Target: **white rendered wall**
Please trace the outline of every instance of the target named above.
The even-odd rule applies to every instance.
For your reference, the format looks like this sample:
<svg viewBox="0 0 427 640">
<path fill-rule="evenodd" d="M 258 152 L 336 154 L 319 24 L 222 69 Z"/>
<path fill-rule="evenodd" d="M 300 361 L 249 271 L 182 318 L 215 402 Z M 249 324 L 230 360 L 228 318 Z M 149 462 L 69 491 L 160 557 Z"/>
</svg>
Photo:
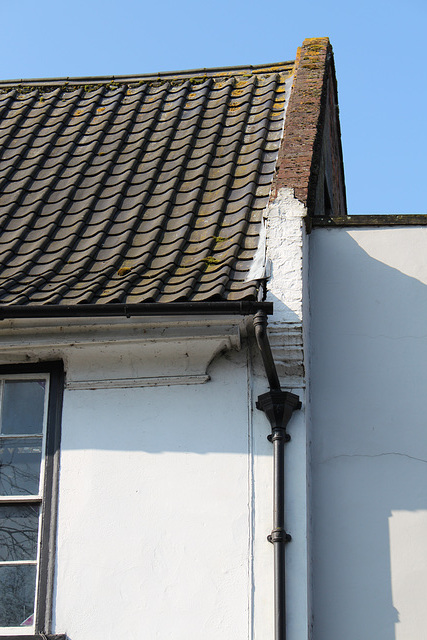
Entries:
<svg viewBox="0 0 427 640">
<path fill-rule="evenodd" d="M 100 354 L 95 347 L 69 353 L 66 362 L 69 385 L 65 393 L 62 443 L 54 632 L 66 632 L 71 640 L 115 639 L 124 635 L 152 640 L 185 640 L 202 637 L 206 640 L 265 640 L 274 638 L 273 583 L 273 547 L 266 539 L 272 528 L 272 445 L 265 439 L 271 429 L 265 416 L 254 408 L 257 396 L 269 389 L 257 350 L 253 347 L 218 355 L 207 371 L 212 379 L 205 384 L 128 388 L 90 388 L 84 381 L 103 377 L 108 385 L 108 367 L 112 377 L 134 381 L 144 374 L 144 355 L 138 359 L 132 346 L 118 358 L 120 346 L 113 346 L 114 362 L 107 360 L 112 347 L 105 344 Z M 288 430 L 293 438 L 286 451 L 286 525 L 293 538 L 287 549 L 288 640 L 307 639 L 310 616 L 308 600 L 307 505 L 307 445 L 302 318 L 303 313 L 304 207 L 287 191 L 281 191 L 267 214 L 267 255 L 273 262 L 268 297 L 276 305 L 269 332 L 283 388 L 298 394 L 305 406 L 292 417 Z M 157 370 L 154 361 L 168 362 L 168 348 L 163 343 L 161 351 L 150 351 L 150 367 Z M 190 362 L 189 375 L 202 373 L 189 338 Z M 173 361 L 175 376 L 188 347 L 184 348 Z M 207 349 L 203 339 L 197 349 Z"/>
<path fill-rule="evenodd" d="M 64 404 L 58 530 L 55 631 L 67 633 L 71 640 L 115 639 L 120 637 L 185 640 L 192 638 L 243 640 L 249 637 L 252 590 L 250 571 L 250 466 L 248 432 L 248 390 L 246 354 L 242 352 L 219 357 L 209 370 L 211 381 L 205 384 L 121 389 L 65 390 Z M 124 351 L 123 363 L 131 357 Z"/>
<path fill-rule="evenodd" d="M 274 303 L 274 314 L 269 320 L 268 332 L 282 388 L 299 396 L 303 408 L 294 413 L 287 427 L 292 440 L 285 447 L 285 525 L 293 540 L 286 546 L 286 588 L 287 640 L 305 640 L 309 637 L 311 616 L 309 597 L 308 516 L 308 491 L 309 473 L 307 451 L 307 432 L 308 410 L 306 399 L 306 345 L 303 339 L 303 317 L 305 322 L 307 263 L 307 240 L 304 221 L 306 210 L 303 204 L 294 197 L 292 189 L 280 189 L 275 199 L 270 205 L 266 213 L 267 239 L 267 257 L 270 262 L 271 277 L 268 283 L 267 299 Z M 262 479 L 257 477 L 256 472 L 264 460 L 255 456 L 255 494 L 257 498 L 257 505 L 261 503 Z M 268 634 L 262 627 L 262 621 L 257 618 L 255 608 L 255 627 L 257 631 L 256 640 L 263 640 L 274 637 L 272 627 Z M 262 377 L 254 375 L 256 394 L 263 392 L 265 383 Z M 262 556 L 261 548 L 256 548 L 255 565 Z M 255 533 L 260 528 L 255 520 Z M 271 452 L 272 444 L 267 444 Z"/>
<path fill-rule="evenodd" d="M 313 505 L 314 640 L 421 640 L 427 637 L 427 610 L 424 603 L 427 586 L 427 291 L 427 229 L 423 226 L 355 229 L 315 229 L 311 235 L 311 380 Z"/>
<path fill-rule="evenodd" d="M 131 638 L 185 640 L 272 640 L 274 636 L 273 583 L 273 547 L 266 539 L 272 528 L 272 445 L 265 439 L 271 429 L 264 414 L 254 408 L 257 397 L 268 390 L 268 383 L 252 338 L 240 345 L 240 331 L 246 332 L 242 319 L 209 318 L 142 321 L 134 318 L 109 320 L 41 321 L 3 321 L 0 331 L 0 361 L 11 363 L 63 359 L 66 373 L 62 429 L 53 624 L 53 633 L 66 633 L 70 640 Z M 294 414 L 287 428 L 293 439 L 286 449 L 286 525 L 293 538 L 287 549 L 287 640 L 307 639 L 310 617 L 308 598 L 307 447 L 303 330 L 305 238 L 304 209 L 289 190 L 281 190 L 267 212 L 267 256 L 272 262 L 268 296 L 276 308 L 268 329 L 282 387 L 299 395 L 304 408 Z"/>
</svg>

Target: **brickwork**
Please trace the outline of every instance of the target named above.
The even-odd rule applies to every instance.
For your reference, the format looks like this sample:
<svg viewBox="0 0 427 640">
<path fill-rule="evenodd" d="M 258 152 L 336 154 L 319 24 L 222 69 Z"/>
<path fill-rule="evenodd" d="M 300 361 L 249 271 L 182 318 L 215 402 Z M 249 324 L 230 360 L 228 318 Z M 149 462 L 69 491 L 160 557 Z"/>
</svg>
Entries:
<svg viewBox="0 0 427 640">
<path fill-rule="evenodd" d="M 323 191 L 328 187 L 328 197 L 332 202 L 336 215 L 346 215 L 344 179 L 336 91 L 336 87 L 332 48 L 327 38 L 306 39 L 296 56 L 294 81 L 286 116 L 284 134 L 278 160 L 272 193 L 273 200 L 280 188 L 294 188 L 295 197 L 307 207 L 309 215 L 314 215 L 320 201 L 322 215 L 326 196 Z"/>
</svg>

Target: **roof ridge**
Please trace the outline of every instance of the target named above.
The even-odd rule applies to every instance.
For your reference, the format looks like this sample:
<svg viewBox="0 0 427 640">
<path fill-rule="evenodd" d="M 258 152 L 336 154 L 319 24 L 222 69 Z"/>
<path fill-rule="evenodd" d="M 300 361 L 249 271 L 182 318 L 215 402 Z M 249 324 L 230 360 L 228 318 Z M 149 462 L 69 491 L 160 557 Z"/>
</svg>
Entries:
<svg viewBox="0 0 427 640">
<path fill-rule="evenodd" d="M 285 71 L 291 73 L 293 69 L 295 61 L 285 61 L 256 65 L 252 65 L 206 68 L 176 71 L 161 72 L 148 74 L 128 75 L 67 77 L 49 78 L 23 79 L 0 80 L 0 87 L 15 87 L 20 86 L 37 87 L 48 86 L 57 87 L 66 85 L 77 86 L 81 85 L 127 83 L 135 83 L 149 81 L 154 81 L 169 78 L 175 80 L 187 80 L 196 77 L 219 77 L 239 75 L 249 75 L 267 73 L 273 73 Z"/>
</svg>

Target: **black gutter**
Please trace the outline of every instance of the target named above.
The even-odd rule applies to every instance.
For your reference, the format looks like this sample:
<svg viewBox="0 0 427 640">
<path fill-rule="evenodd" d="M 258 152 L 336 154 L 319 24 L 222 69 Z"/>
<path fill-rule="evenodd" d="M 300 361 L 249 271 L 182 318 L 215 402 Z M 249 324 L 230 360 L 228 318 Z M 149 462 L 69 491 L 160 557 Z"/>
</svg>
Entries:
<svg viewBox="0 0 427 640">
<path fill-rule="evenodd" d="M 268 302 L 239 301 L 241 302 L 230 301 L 232 302 L 184 302 L 162 303 L 112 304 L 41 305 L 0 305 L 0 319 L 25 318 L 64 318 L 87 317 L 112 317 L 123 316 L 129 318 L 133 316 L 216 315 L 253 315 L 260 311 L 266 314 L 273 314 L 273 304 Z"/>
<path fill-rule="evenodd" d="M 281 390 L 280 383 L 268 339 L 266 314 L 261 310 L 256 313 L 254 320 L 255 335 L 259 346 L 270 387 L 270 391 L 259 396 L 256 404 L 257 408 L 265 413 L 270 423 L 272 432 L 267 438 L 273 445 L 273 530 L 267 539 L 274 545 L 274 605 L 275 627 L 275 640 L 286 640 L 286 585 L 285 562 L 285 544 L 291 540 L 291 536 L 285 531 L 285 477 L 284 454 L 285 444 L 291 439 L 285 430 L 294 410 L 301 408 L 301 403 L 297 395 Z"/>
</svg>

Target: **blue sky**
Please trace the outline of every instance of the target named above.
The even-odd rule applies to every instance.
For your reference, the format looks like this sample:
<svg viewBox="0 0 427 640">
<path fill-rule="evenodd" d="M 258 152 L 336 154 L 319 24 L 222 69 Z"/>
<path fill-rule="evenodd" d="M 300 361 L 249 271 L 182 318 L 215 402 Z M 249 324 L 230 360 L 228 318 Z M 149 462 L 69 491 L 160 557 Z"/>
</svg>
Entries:
<svg viewBox="0 0 427 640">
<path fill-rule="evenodd" d="M 424 0 L 407 0 L 405 5 L 399 1 L 359 0 L 355 3 L 334 0 L 297 2 L 271 0 L 265 3 L 252 0 L 159 1 L 127 0 L 55 0 L 0 0 L 0 79 L 129 74 L 207 67 L 256 64 L 294 59 L 297 48 L 306 37 L 329 36 L 334 49 L 338 84 L 342 137 L 349 213 L 427 213 L 426 194 L 426 158 L 427 48 L 426 44 L 427 4 Z"/>
</svg>

